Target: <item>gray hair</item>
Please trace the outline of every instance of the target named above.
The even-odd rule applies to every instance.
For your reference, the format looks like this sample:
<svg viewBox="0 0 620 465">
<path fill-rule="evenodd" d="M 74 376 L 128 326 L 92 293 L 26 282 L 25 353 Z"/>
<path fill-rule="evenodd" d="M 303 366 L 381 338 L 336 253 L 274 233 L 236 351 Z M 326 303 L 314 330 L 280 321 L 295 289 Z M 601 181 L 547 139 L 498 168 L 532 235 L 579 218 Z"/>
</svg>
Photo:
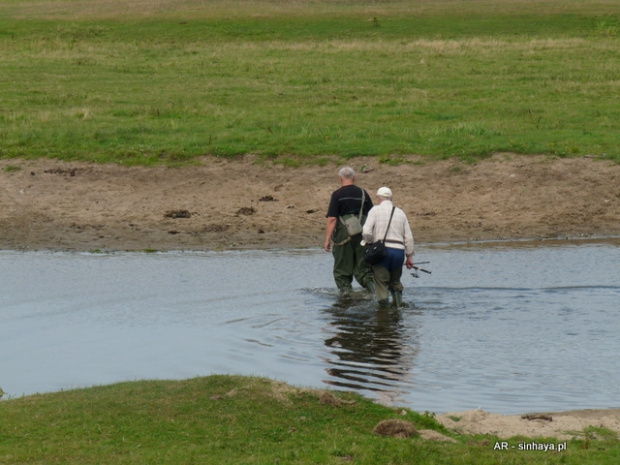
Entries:
<svg viewBox="0 0 620 465">
<path fill-rule="evenodd" d="M 345 179 L 352 180 L 353 180 L 355 176 L 355 172 L 352 167 L 346 166 L 342 168 L 341 168 L 339 172 L 339 176 Z"/>
</svg>

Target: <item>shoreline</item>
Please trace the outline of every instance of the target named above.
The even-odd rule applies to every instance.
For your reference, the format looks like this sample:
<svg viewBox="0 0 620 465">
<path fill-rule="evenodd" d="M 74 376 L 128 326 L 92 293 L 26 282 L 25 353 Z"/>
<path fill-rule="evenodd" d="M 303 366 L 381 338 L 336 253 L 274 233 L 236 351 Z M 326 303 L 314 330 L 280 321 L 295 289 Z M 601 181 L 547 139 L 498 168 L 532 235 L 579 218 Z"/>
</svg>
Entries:
<svg viewBox="0 0 620 465">
<path fill-rule="evenodd" d="M 487 435 L 507 440 L 511 438 L 520 437 L 520 443 L 524 442 L 523 437 L 532 440 L 538 438 L 553 438 L 559 441 L 578 439 L 584 439 L 587 435 L 594 440 L 604 436 L 606 430 L 620 437 L 620 407 L 610 407 L 608 408 L 590 408 L 548 412 L 528 412 L 517 414 L 507 414 L 488 412 L 482 409 L 478 409 L 437 414 L 430 412 L 436 420 L 449 430 L 457 434 L 472 435 Z M 2 399 L 0 395 L 0 402 L 8 402 L 19 399 L 63 392 L 63 390 L 18 396 L 12 396 Z M 395 411 L 400 411 L 403 407 L 393 406 Z M 75 390 L 89 390 L 88 386 Z M 106 385 L 96 385 L 91 388 L 98 388 Z M 300 386 L 294 389 L 305 389 Z M 593 427 L 597 431 L 590 431 Z"/>
<path fill-rule="evenodd" d="M 0 252 L 20 252 L 25 253 L 29 252 L 58 253 L 143 253 L 191 253 L 234 252 L 257 252 L 308 251 L 324 252 L 321 247 L 313 246 L 293 246 L 289 247 L 267 246 L 260 247 L 200 248 L 195 249 L 190 248 L 154 249 L 153 248 L 133 249 L 115 248 L 105 249 L 78 249 L 71 247 L 66 248 L 50 247 L 32 248 L 25 246 L 14 248 L 4 248 L 0 246 Z M 620 235 L 608 236 L 569 237 L 553 238 L 532 238 L 510 239 L 486 239 L 467 241 L 444 241 L 421 243 L 417 243 L 417 247 L 428 248 L 488 247 L 556 246 L 569 245 L 608 244 L 620 245 Z"/>
<path fill-rule="evenodd" d="M 0 160 L 0 250 L 59 250 L 70 251 L 141 250 L 258 250 L 322 247 L 325 228 L 325 214 L 331 192 L 339 187 L 337 173 L 340 166 L 333 161 L 325 166 L 287 167 L 248 156 L 238 160 L 206 158 L 198 160 L 196 165 L 180 167 L 128 167 L 46 159 L 26 160 Z M 346 161 L 358 171 L 357 184 L 373 195 L 381 185 L 392 186 L 394 201 L 408 216 L 417 244 L 584 240 L 614 239 L 620 236 L 620 164 L 586 158 L 565 159 L 498 154 L 472 166 L 456 160 L 431 161 L 411 156 L 398 166 L 385 165 L 372 158 L 359 158 Z"/>
</svg>

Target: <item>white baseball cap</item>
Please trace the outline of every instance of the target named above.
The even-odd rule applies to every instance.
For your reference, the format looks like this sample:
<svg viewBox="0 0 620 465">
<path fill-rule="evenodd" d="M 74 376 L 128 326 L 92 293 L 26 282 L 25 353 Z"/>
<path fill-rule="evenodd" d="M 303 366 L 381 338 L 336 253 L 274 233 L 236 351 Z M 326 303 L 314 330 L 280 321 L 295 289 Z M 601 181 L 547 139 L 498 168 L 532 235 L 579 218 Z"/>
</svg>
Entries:
<svg viewBox="0 0 620 465">
<path fill-rule="evenodd" d="M 387 187 L 380 187 L 377 192 L 377 196 L 391 198 L 392 196 L 392 190 Z"/>
</svg>

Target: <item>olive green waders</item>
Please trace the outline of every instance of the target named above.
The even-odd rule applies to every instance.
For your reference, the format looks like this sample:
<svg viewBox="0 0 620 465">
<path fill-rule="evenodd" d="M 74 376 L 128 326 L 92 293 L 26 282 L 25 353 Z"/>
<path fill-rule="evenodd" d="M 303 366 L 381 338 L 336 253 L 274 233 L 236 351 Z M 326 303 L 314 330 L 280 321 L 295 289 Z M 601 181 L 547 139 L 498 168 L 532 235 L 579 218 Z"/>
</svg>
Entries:
<svg viewBox="0 0 620 465">
<path fill-rule="evenodd" d="M 360 244 L 362 238 L 361 234 L 350 237 L 346 229 L 339 220 L 337 224 L 333 237 L 332 251 L 334 259 L 333 275 L 338 289 L 342 292 L 348 292 L 352 290 L 352 282 L 353 276 L 360 285 L 372 292 L 374 291 L 374 283 L 371 269 L 369 265 L 364 261 L 363 256 L 365 247 Z M 345 219 L 352 215 L 347 215 L 342 218 Z"/>
<path fill-rule="evenodd" d="M 392 306 L 399 307 L 403 306 L 402 299 L 403 286 L 400 280 L 402 276 L 402 268 L 399 268 L 391 272 L 382 266 L 378 265 L 374 265 L 372 268 L 374 274 L 376 290 L 376 297 L 380 307 L 387 307 L 389 304 L 389 296 L 392 295 Z"/>
</svg>

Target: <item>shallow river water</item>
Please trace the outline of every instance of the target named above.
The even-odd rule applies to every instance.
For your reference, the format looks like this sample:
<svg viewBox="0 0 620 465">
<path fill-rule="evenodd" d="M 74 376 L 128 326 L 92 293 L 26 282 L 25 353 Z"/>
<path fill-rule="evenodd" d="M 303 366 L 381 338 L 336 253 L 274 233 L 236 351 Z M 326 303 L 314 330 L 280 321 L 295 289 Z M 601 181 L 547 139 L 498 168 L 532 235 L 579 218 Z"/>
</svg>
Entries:
<svg viewBox="0 0 620 465">
<path fill-rule="evenodd" d="M 404 270 L 406 309 L 378 311 L 372 299 L 360 289 L 348 300 L 339 299 L 331 277 L 332 256 L 320 250 L 87 254 L 77 253 L 0 251 L 0 388 L 10 397 L 142 379 L 180 379 L 213 374 L 237 374 L 265 376 L 297 386 L 353 390 L 387 404 L 440 413 L 477 408 L 503 413 L 620 407 L 620 246 L 618 239 L 591 243 L 529 243 L 419 246 L 417 259 L 431 262 L 424 266 L 433 272 L 416 279 Z"/>
</svg>

